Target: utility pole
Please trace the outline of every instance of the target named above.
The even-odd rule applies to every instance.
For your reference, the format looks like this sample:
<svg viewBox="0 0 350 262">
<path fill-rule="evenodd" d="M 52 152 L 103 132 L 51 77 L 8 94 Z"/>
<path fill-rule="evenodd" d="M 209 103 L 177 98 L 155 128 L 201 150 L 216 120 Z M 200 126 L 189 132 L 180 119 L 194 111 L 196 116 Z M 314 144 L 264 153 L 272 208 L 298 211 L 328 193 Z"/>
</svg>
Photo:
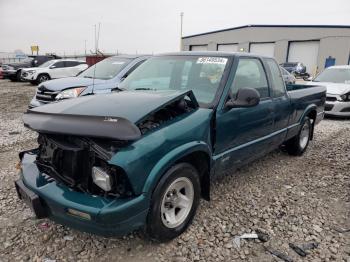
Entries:
<svg viewBox="0 0 350 262">
<path fill-rule="evenodd" d="M 183 18 L 184 14 L 182 11 L 180 14 L 180 20 L 181 18 L 180 23 L 180 52 L 182 49 L 182 36 L 183 32 L 182 34 L 183 28 Z"/>
</svg>

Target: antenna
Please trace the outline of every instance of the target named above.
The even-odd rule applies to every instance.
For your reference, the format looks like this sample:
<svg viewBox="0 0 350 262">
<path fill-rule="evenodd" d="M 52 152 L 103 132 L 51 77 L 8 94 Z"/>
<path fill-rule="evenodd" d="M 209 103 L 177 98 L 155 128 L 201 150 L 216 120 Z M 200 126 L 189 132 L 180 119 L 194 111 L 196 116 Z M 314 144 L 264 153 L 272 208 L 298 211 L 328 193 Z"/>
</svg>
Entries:
<svg viewBox="0 0 350 262">
<path fill-rule="evenodd" d="M 95 45 L 95 57 L 96 55 L 95 59 L 97 60 L 98 49 L 98 45 L 100 32 L 100 24 L 102 23 L 99 23 L 98 32 L 97 34 L 96 29 L 96 23 L 94 26 Z M 93 77 L 93 83 L 92 90 L 92 94 L 94 94 L 95 75 L 96 68 L 96 64 L 97 62 L 92 66 L 94 66 Z"/>
</svg>

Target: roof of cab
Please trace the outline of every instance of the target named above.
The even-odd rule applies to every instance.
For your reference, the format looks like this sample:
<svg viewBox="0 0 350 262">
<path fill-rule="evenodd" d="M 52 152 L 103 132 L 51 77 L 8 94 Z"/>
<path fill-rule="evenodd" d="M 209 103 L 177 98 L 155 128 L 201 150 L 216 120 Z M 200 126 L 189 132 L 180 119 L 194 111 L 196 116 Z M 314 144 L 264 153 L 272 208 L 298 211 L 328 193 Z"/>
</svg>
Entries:
<svg viewBox="0 0 350 262">
<path fill-rule="evenodd" d="M 155 55 L 156 56 L 219 56 L 234 57 L 247 56 L 265 58 L 271 58 L 273 57 L 263 56 L 257 54 L 242 52 L 233 52 L 213 51 L 183 51 L 181 52 L 176 52 L 166 53 Z"/>
<path fill-rule="evenodd" d="M 122 55 L 117 55 L 109 57 L 106 58 L 121 58 L 134 59 L 144 57 L 151 57 L 151 55 L 139 54 L 132 55 L 124 54 L 120 54 Z"/>
</svg>

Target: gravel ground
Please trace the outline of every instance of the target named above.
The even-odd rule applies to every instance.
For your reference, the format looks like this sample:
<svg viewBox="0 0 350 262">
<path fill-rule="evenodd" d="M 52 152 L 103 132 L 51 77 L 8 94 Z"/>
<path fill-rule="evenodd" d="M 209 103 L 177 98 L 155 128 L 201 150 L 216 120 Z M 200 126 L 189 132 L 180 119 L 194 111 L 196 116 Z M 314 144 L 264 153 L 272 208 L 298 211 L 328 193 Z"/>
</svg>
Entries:
<svg viewBox="0 0 350 262">
<path fill-rule="evenodd" d="M 76 231 L 54 223 L 48 220 L 36 220 L 29 209 L 17 198 L 13 182 L 18 177 L 15 168 L 18 151 L 35 147 L 35 134 L 22 126 L 21 117 L 35 91 L 34 87 L 24 83 L 12 83 L 6 80 L 0 80 L 0 129 L 1 133 L 0 142 L 0 216 L 0 261 L 121 261 L 282 261 L 265 250 L 276 250 L 284 254 L 294 261 L 350 261 L 350 231 L 343 232 L 350 229 L 350 120 L 324 120 L 316 129 L 315 138 L 305 155 L 301 157 L 292 157 L 279 150 L 241 169 L 232 176 L 227 176 L 212 184 L 212 198 L 210 202 L 202 201 L 192 225 L 182 236 L 166 244 L 159 244 L 149 241 L 141 233 L 136 232 L 122 238 L 104 238 Z M 270 239 L 264 243 L 259 240 L 241 240 L 241 248 L 237 247 L 232 240 L 237 236 L 257 230 L 258 228 L 269 235 Z M 289 242 L 299 245 L 311 242 L 319 243 L 318 247 L 308 252 L 307 256 L 302 258 L 289 247 Z"/>
</svg>

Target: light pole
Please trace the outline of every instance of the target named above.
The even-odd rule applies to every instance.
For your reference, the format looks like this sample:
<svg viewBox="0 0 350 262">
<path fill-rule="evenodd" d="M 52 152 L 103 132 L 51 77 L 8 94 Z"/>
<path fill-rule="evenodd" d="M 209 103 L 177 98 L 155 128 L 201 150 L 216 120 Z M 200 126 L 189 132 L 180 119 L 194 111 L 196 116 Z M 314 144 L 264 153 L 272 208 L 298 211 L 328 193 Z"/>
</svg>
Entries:
<svg viewBox="0 0 350 262">
<path fill-rule="evenodd" d="M 180 51 L 182 51 L 182 38 L 183 24 L 183 18 L 184 14 L 182 11 L 180 14 L 180 20 L 181 18 L 180 23 Z"/>
</svg>

